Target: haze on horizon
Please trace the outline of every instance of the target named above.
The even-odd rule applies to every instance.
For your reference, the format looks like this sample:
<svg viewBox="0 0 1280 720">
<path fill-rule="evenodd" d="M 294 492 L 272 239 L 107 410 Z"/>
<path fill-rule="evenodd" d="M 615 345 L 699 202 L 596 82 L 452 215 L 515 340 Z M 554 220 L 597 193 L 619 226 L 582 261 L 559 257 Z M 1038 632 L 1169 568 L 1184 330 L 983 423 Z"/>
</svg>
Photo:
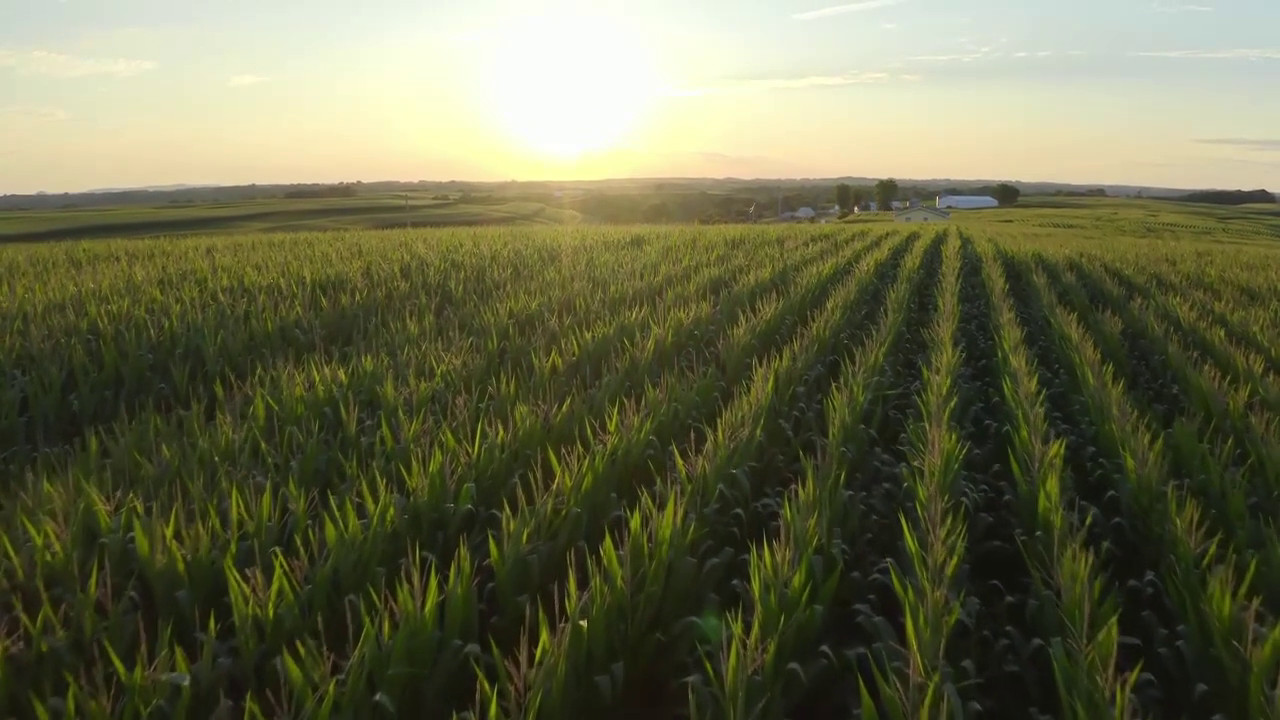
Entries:
<svg viewBox="0 0 1280 720">
<path fill-rule="evenodd" d="M 0 194 L 194 182 L 223 184 L 401 179 L 521 180 L 667 176 L 992 178 L 1183 187 L 1280 187 L 1280 94 L 1267 89 L 1280 87 L 1280 4 L 1270 0 L 1096 0 L 1028 6 L 1021 0 L 797 0 L 596 2 L 477 0 L 443 6 L 406 0 L 233 0 L 206 4 L 145 0 L 11 0 L 0 7 Z"/>
</svg>

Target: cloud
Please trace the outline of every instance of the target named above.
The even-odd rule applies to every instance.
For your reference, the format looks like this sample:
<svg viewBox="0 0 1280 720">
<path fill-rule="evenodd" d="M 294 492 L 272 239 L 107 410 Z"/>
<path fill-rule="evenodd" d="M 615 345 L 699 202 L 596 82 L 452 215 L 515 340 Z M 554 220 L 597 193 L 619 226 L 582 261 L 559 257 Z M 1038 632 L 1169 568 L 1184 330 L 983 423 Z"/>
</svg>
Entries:
<svg viewBox="0 0 1280 720">
<path fill-rule="evenodd" d="M 837 75 L 817 75 L 770 78 L 758 78 L 727 81 L 721 84 L 707 87 L 676 90 L 672 94 L 679 96 L 699 96 L 711 94 L 719 94 L 819 88 L 833 88 L 864 84 L 878 84 L 896 81 L 916 82 L 922 78 L 918 75 L 910 74 L 895 74 L 879 71 L 871 71 L 859 72 L 855 71 Z"/>
<path fill-rule="evenodd" d="M 1152 6 L 1155 12 L 1171 13 L 1194 12 L 1211 12 L 1215 9 L 1209 5 L 1188 4 L 1174 5 L 1158 0 Z"/>
<path fill-rule="evenodd" d="M 838 75 L 820 75 L 789 78 L 765 78 L 752 80 L 747 83 L 753 89 L 767 90 L 808 88 L 817 87 L 837 87 L 858 84 L 887 82 L 893 78 L 888 73 L 880 72 L 857 72 Z"/>
<path fill-rule="evenodd" d="M 1031 58 L 1047 58 L 1061 55 L 1066 56 L 1077 57 L 1085 55 L 1084 51 L 1025 50 L 1015 51 L 996 50 L 989 46 L 977 46 L 967 41 L 960 41 L 964 51 L 941 54 L 912 56 L 906 59 L 915 62 L 934 62 L 967 63 L 979 60 L 994 60 L 1002 58 L 1026 59 Z"/>
<path fill-rule="evenodd" d="M 51 121 L 63 121 L 69 119 L 70 115 L 66 111 L 59 108 L 39 106 L 21 105 L 0 106 L 0 119 L 8 119 L 12 118 Z"/>
<path fill-rule="evenodd" d="M 1201 144 L 1225 146 L 1243 149 L 1280 152 L 1280 139 L 1226 138 L 1210 138 L 1208 139 L 1197 139 L 1193 142 Z"/>
<path fill-rule="evenodd" d="M 882 29 L 897 29 L 897 23 L 891 22 L 886 22 L 881 25 Z"/>
<path fill-rule="evenodd" d="M 42 50 L 20 51 L 0 49 L 0 68 L 9 68 L 23 74 L 48 76 L 62 78 L 75 78 L 100 75 L 119 77 L 133 76 L 155 68 L 157 64 L 151 61 L 119 58 L 107 59 L 80 57 Z"/>
<path fill-rule="evenodd" d="M 980 59 L 988 56 L 990 48 L 984 48 L 970 53 L 913 56 L 908 59 L 913 61 L 930 62 L 970 62 L 974 60 Z"/>
<path fill-rule="evenodd" d="M 1271 49 L 1235 49 L 1213 50 L 1186 50 L 1130 52 L 1130 56 L 1177 58 L 1196 59 L 1234 59 L 1269 60 L 1280 59 L 1280 47 Z"/>
<path fill-rule="evenodd" d="M 791 17 L 800 20 L 810 20 L 868 10 L 900 4 L 903 0 L 864 0 L 864 1 L 828 7 L 795 14 Z"/>
<path fill-rule="evenodd" d="M 241 74 L 230 77 L 227 82 L 228 87 L 241 87 L 268 82 L 269 78 L 262 76 L 251 74 Z"/>
</svg>

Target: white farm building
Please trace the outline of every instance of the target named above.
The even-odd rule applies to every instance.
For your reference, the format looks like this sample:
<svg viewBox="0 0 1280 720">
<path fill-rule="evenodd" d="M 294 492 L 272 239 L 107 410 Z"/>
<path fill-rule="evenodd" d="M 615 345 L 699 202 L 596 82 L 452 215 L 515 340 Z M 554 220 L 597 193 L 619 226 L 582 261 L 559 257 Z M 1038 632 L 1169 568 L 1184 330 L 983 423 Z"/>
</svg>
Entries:
<svg viewBox="0 0 1280 720">
<path fill-rule="evenodd" d="M 936 208 L 943 208 L 968 209 L 990 208 L 997 207 L 999 204 L 995 198 L 988 196 L 968 196 L 940 195 L 937 197 Z"/>
<path fill-rule="evenodd" d="M 894 222 L 945 222 L 949 220 L 950 214 L 946 211 L 933 208 L 923 207 L 917 207 L 904 210 L 894 213 Z"/>
</svg>

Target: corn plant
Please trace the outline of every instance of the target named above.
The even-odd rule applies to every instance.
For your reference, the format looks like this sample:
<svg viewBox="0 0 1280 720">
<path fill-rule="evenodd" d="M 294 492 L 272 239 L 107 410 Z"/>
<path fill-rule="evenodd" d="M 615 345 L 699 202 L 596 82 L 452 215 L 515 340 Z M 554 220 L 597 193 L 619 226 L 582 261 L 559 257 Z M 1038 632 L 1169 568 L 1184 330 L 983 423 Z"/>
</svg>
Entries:
<svg viewBox="0 0 1280 720">
<path fill-rule="evenodd" d="M 881 717 L 1037 716 L 1052 689 L 1060 717 L 1202 716 L 1280 718 L 1280 541 L 1276 529 L 1280 367 L 1280 282 L 1273 228 L 1264 217 L 1201 217 L 1172 208 L 1157 214 L 1035 208 L 953 216 L 954 225 L 924 234 L 872 222 L 807 226 L 613 227 L 603 225 L 272 233 L 0 246 L 0 689 L 0 718 L 208 718 Z M 990 558 L 1014 559 L 1007 594 Z M 1006 694 L 1012 677 L 1035 692 Z"/>
</svg>

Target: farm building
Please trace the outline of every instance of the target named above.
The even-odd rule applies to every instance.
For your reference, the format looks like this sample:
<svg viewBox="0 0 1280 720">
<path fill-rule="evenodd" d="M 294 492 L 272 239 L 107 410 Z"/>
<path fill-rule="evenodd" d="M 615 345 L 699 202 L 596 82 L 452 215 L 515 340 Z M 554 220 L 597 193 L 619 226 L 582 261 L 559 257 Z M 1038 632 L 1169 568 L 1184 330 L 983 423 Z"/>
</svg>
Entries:
<svg viewBox="0 0 1280 720">
<path fill-rule="evenodd" d="M 945 211 L 932 208 L 922 207 L 918 207 L 900 211 L 894 214 L 894 218 L 895 222 L 944 222 L 948 221 L 951 214 Z"/>
<path fill-rule="evenodd" d="M 914 200 L 893 200 L 889 209 L 893 211 L 904 210 L 909 208 L 918 206 L 920 203 Z M 853 213 L 870 212 L 877 212 L 881 211 L 879 203 L 875 201 L 868 201 L 858 206 L 854 206 Z"/>
<path fill-rule="evenodd" d="M 988 196 L 963 196 L 941 195 L 937 197 L 937 208 L 973 209 L 998 207 L 999 203 L 995 198 Z"/>
<path fill-rule="evenodd" d="M 816 217 L 816 213 L 811 207 L 802 207 L 795 212 L 794 218 L 802 220 L 810 220 Z"/>
</svg>

